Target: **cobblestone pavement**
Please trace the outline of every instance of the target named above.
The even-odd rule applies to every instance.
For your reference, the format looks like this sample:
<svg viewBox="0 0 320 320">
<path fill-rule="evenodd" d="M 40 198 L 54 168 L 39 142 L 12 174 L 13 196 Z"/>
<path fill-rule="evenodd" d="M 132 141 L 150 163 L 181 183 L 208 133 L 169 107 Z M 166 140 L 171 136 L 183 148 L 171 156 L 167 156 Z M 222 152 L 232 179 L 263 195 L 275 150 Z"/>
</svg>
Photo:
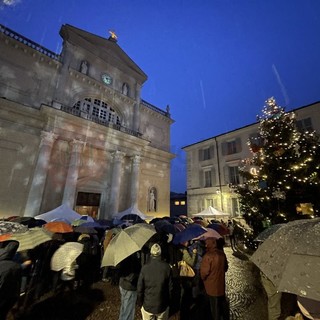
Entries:
<svg viewBox="0 0 320 320">
<path fill-rule="evenodd" d="M 228 246 L 225 250 L 229 264 L 229 269 L 226 275 L 227 295 L 229 299 L 231 320 L 264 320 L 268 319 L 267 314 L 267 300 L 259 279 L 259 271 L 247 257 L 243 254 L 238 252 L 234 253 Z"/>
</svg>

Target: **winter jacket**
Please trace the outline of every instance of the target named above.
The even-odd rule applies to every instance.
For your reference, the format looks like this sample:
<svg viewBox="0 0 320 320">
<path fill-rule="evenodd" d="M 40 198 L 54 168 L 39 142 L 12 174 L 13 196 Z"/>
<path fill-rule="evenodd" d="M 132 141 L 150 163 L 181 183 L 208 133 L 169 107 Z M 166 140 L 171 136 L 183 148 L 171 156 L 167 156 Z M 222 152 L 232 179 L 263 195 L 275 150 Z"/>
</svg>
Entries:
<svg viewBox="0 0 320 320">
<path fill-rule="evenodd" d="M 15 262 L 12 260 L 17 249 L 19 245 L 17 242 L 11 242 L 5 247 L 0 249 L 0 310 L 9 303 L 14 304 L 14 302 L 18 300 L 20 294 L 21 276 L 22 270 L 19 263 Z"/>
<path fill-rule="evenodd" d="M 134 253 L 134 254 L 130 256 L 124 260 L 120 263 L 120 269 L 119 271 L 120 275 L 119 282 L 119 286 L 123 289 L 129 291 L 136 291 L 137 289 L 137 284 L 140 271 L 141 267 L 140 261 L 138 258 L 137 253 Z"/>
<path fill-rule="evenodd" d="M 200 267 L 200 275 L 203 281 L 205 287 L 206 293 L 210 296 L 214 296 L 216 297 L 225 295 L 225 273 L 228 268 L 228 263 L 224 252 L 216 247 L 216 239 L 212 238 L 209 238 L 205 240 L 206 246 L 206 252 L 202 259 Z"/>
<path fill-rule="evenodd" d="M 172 282 L 171 269 L 168 263 L 162 261 L 160 256 L 156 257 L 151 256 L 149 262 L 142 267 L 141 271 L 139 276 L 137 289 L 138 293 L 139 300 L 141 301 L 144 308 L 148 313 L 156 314 L 164 312 L 169 305 L 170 300 L 172 295 L 173 286 Z"/>
</svg>

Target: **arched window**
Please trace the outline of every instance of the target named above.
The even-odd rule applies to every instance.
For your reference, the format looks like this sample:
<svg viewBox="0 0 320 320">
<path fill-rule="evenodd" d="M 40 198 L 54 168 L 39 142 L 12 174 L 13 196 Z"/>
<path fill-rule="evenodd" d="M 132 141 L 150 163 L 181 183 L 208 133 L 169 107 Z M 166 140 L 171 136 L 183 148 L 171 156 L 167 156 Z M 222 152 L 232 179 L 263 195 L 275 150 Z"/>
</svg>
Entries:
<svg viewBox="0 0 320 320">
<path fill-rule="evenodd" d="M 73 107 L 74 109 L 79 110 L 82 112 L 87 113 L 92 120 L 97 120 L 100 122 L 106 122 L 115 123 L 113 124 L 121 125 L 121 119 L 114 109 L 110 107 L 107 103 L 101 100 L 92 98 L 85 98 L 85 99 L 77 102 Z"/>
</svg>

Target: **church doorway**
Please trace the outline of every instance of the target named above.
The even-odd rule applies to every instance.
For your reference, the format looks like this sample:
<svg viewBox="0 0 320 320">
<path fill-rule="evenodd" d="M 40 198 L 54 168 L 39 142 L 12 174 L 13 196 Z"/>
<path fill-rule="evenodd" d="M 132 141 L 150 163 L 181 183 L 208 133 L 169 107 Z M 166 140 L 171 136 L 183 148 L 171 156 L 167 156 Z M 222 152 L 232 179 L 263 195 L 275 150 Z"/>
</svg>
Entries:
<svg viewBox="0 0 320 320">
<path fill-rule="evenodd" d="M 76 204 L 75 211 L 82 215 L 86 215 L 90 216 L 95 219 L 97 219 L 99 215 L 99 210 L 101 195 L 100 193 L 80 192 L 79 193 L 78 191 Z"/>
</svg>

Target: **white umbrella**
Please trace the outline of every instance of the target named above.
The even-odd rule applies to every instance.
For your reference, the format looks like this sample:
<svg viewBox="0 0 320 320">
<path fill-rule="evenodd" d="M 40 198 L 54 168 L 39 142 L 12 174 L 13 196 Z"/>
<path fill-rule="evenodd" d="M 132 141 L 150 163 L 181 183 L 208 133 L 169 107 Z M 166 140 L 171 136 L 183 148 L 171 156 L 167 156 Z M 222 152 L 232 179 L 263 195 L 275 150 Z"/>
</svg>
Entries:
<svg viewBox="0 0 320 320">
<path fill-rule="evenodd" d="M 153 225 L 150 225 L 146 223 L 138 223 L 122 230 L 117 234 L 112 239 L 106 249 L 102 260 L 101 267 L 108 266 L 115 266 L 132 254 L 142 249 L 142 248 L 153 235 L 157 233 Z"/>
<path fill-rule="evenodd" d="M 66 243 L 60 246 L 54 253 L 51 259 L 51 270 L 55 271 L 59 271 L 66 267 L 71 265 L 82 252 L 83 251 L 83 247 L 84 245 L 78 242 L 66 242 Z"/>
<path fill-rule="evenodd" d="M 74 220 L 82 218 L 81 217 L 81 215 L 75 211 L 71 209 L 68 205 L 64 204 L 52 210 L 39 215 L 35 216 L 36 219 L 40 219 L 44 220 L 48 222 L 55 221 L 53 220 L 57 221 L 60 219 L 65 219 L 69 221 L 70 224 Z"/>
<path fill-rule="evenodd" d="M 8 239 L 6 240 L 15 240 L 19 242 L 18 252 L 35 248 L 37 246 L 48 241 L 52 240 L 53 234 L 53 233 L 45 229 L 36 227 L 38 228 L 34 228 L 30 229 L 23 233 L 18 233 L 14 234 Z"/>
</svg>

